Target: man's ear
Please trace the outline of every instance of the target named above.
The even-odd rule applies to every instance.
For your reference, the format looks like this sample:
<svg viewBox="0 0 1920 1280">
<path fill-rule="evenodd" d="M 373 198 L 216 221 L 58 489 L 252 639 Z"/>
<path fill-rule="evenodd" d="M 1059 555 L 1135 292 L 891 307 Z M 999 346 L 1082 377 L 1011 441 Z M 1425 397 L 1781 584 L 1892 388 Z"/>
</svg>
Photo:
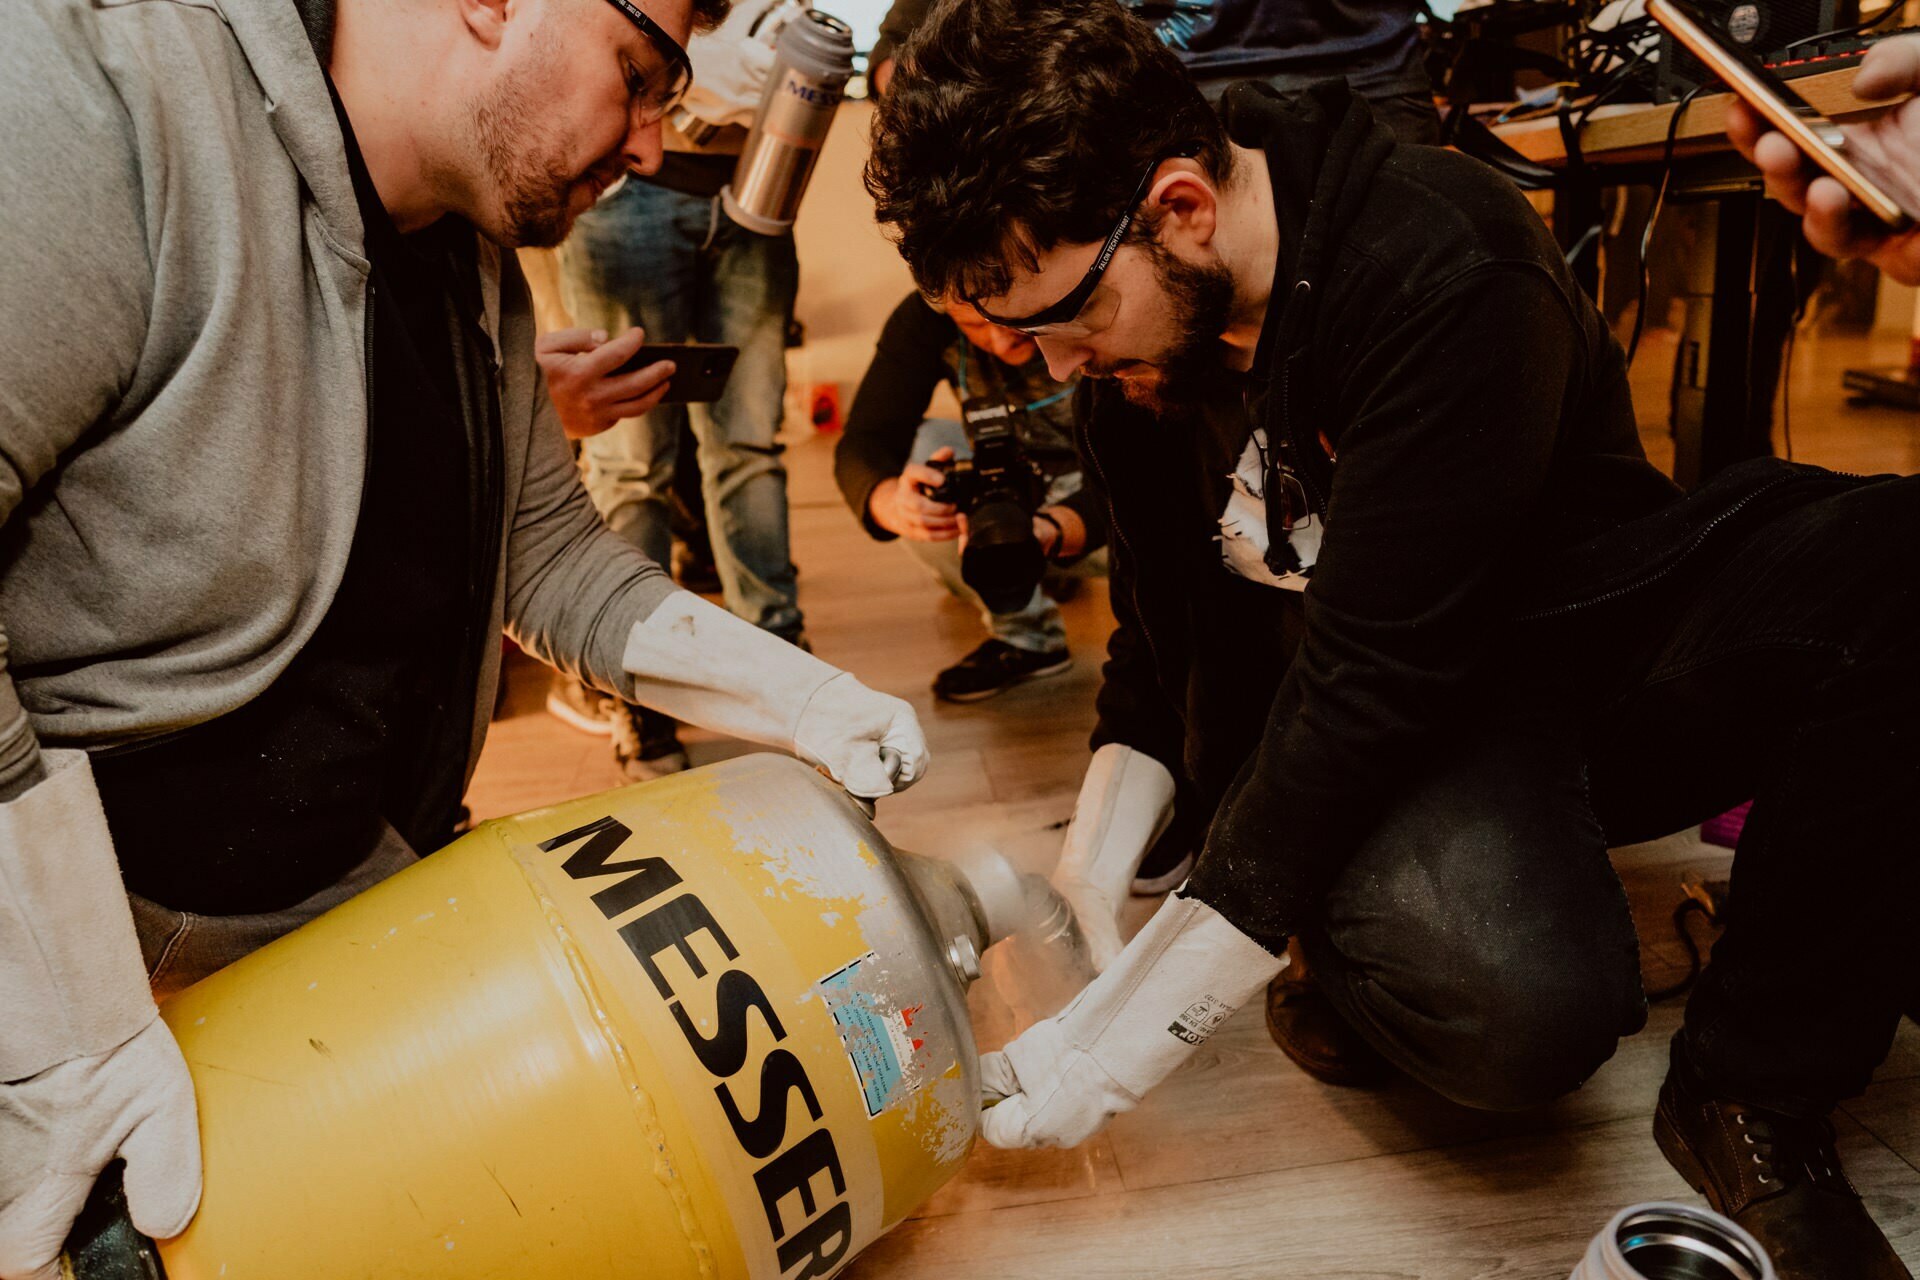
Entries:
<svg viewBox="0 0 1920 1280">
<path fill-rule="evenodd" d="M 497 49 L 504 39 L 508 24 L 525 5 L 519 0 L 454 0 L 462 21 L 471 36 L 489 50 Z"/>
<path fill-rule="evenodd" d="M 1191 167 L 1175 161 L 1157 177 L 1148 195 L 1148 201 L 1161 215 L 1161 239 L 1170 245 L 1177 239 L 1196 247 L 1204 247 L 1210 243 L 1217 229 L 1219 213 L 1219 194 L 1197 166 Z"/>
</svg>

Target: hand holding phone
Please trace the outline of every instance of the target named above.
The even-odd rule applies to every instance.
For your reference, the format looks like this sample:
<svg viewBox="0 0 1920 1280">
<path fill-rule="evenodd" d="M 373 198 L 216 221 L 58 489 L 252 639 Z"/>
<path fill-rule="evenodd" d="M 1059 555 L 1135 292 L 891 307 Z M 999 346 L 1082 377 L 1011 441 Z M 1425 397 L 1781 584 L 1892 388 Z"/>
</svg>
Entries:
<svg viewBox="0 0 1920 1280">
<path fill-rule="evenodd" d="M 619 376 L 642 370 L 662 362 L 670 363 L 673 373 L 661 403 L 704 403 L 716 400 L 722 396 L 740 349 L 729 345 L 690 342 L 671 344 L 651 344 L 640 347 L 614 373 Z"/>
<path fill-rule="evenodd" d="M 1868 256 L 1901 279 L 1920 267 L 1914 259 L 1913 229 L 1920 220 L 1920 107 L 1910 100 L 1872 120 L 1840 126 L 1822 115 L 1691 0 L 1649 0 L 1647 12 L 1730 88 L 1738 99 L 1728 110 L 1728 137 L 1762 172 L 1771 195 L 1806 218 L 1810 243 L 1833 256 Z M 1870 50 L 1856 75 L 1853 92 L 1863 100 L 1890 99 L 1920 88 L 1920 40 L 1895 38 Z"/>
<path fill-rule="evenodd" d="M 1762 172 L 1769 195 L 1802 217 L 1806 236 L 1815 249 L 1834 258 L 1866 258 L 1904 284 L 1920 284 L 1920 228 L 1897 231 L 1868 218 L 1844 185 L 1809 166 L 1801 151 L 1744 103 L 1735 103 L 1728 112 L 1728 133 L 1735 146 Z M 1910 210 L 1920 201 L 1920 98 L 1911 98 L 1870 122 L 1839 126 L 1852 154 L 1864 158 L 1896 201 Z M 1865 101 L 1889 100 L 1920 91 L 1920 35 L 1883 40 L 1866 54 L 1853 83 L 1853 93 Z"/>
<path fill-rule="evenodd" d="M 668 393 L 675 369 L 671 362 L 633 363 L 632 357 L 644 350 L 645 333 L 636 327 L 610 339 L 605 331 L 577 328 L 542 334 L 536 340 L 536 357 L 544 373 L 549 392 L 567 435 L 576 439 L 599 434 L 624 419 L 639 417 L 659 404 Z"/>
</svg>

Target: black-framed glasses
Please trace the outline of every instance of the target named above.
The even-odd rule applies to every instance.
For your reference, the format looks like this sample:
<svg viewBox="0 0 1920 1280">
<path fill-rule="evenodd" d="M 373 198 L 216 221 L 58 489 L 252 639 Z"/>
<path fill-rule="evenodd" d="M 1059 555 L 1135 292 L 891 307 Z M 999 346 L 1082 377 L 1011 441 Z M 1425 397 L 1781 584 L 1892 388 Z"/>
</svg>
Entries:
<svg viewBox="0 0 1920 1280">
<path fill-rule="evenodd" d="M 608 0 L 611 4 L 633 23 L 654 47 L 665 65 L 641 78 L 630 78 L 629 91 L 641 124 L 652 124 L 664 119 L 684 97 L 692 81 L 692 66 L 686 49 L 631 0 Z"/>
<path fill-rule="evenodd" d="M 1050 306 L 1022 318 L 1004 318 L 988 311 L 975 299 L 966 299 L 985 318 L 995 324 L 1031 336 L 1045 336 L 1045 331 L 1057 331 L 1077 318 L 1099 284 L 1134 220 L 1139 206 L 1144 199 L 1161 163 L 1170 156 L 1155 160 L 1143 176 L 1124 210 L 1103 243 L 1092 265 L 1074 289 Z"/>
</svg>

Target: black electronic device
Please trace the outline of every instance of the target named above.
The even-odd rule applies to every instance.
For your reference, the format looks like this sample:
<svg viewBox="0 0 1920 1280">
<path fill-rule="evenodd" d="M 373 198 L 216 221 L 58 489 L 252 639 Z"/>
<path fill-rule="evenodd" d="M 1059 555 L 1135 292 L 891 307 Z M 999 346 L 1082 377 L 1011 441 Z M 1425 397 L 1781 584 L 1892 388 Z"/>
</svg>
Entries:
<svg viewBox="0 0 1920 1280">
<path fill-rule="evenodd" d="M 1700 22 L 1718 41 L 1764 60 L 1845 24 L 1839 0 L 1700 0 L 1695 6 Z M 1675 101 L 1697 86 L 1715 78 L 1701 58 L 1666 29 L 1661 38 L 1655 72 L 1655 102 Z"/>
<path fill-rule="evenodd" d="M 628 373 L 662 361 L 671 361 L 676 366 L 662 403 L 703 403 L 717 400 L 724 391 L 740 349 L 729 345 L 700 343 L 649 344 L 642 347 L 615 371 L 615 375 Z"/>
<path fill-rule="evenodd" d="M 1902 36 L 1920 35 L 1920 27 L 1884 28 L 1879 25 L 1883 18 L 1867 23 L 1861 28 L 1845 28 L 1814 41 L 1796 46 L 1781 55 L 1766 58 L 1767 66 L 1782 79 L 1786 80 L 1857 67 L 1870 49 L 1882 40 Z"/>
<path fill-rule="evenodd" d="M 1026 411 L 1003 399 L 983 395 L 965 400 L 961 411 L 973 454 L 970 458 L 928 463 L 944 474 L 942 485 L 924 490 L 929 498 L 954 505 L 967 517 L 967 543 L 961 558 L 962 578 L 994 613 L 1013 613 L 1027 605 L 1045 570 L 1045 556 L 1033 531 L 1033 515 L 1045 501 L 1049 479 L 1022 447 L 1019 431 Z"/>
<path fill-rule="evenodd" d="M 1734 42 L 1712 25 L 1708 12 L 1689 0 L 1649 0 L 1648 13 L 1771 126 L 1780 132 L 1821 169 L 1841 183 L 1869 215 L 1892 229 L 1905 229 L 1920 212 L 1903 206 L 1907 203 L 1920 205 L 1920 182 L 1899 180 L 1898 174 L 1879 174 L 1865 157 L 1850 149 L 1839 127 L 1818 112 L 1767 67 L 1756 54 Z M 1891 192 L 1908 193 L 1908 201 L 1897 200 Z"/>
</svg>

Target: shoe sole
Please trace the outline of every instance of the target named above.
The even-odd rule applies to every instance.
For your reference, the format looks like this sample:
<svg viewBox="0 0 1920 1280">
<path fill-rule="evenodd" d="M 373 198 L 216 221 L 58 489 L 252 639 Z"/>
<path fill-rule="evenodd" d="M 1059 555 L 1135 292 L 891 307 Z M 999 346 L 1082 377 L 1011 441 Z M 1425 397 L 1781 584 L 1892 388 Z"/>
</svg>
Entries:
<svg viewBox="0 0 1920 1280">
<path fill-rule="evenodd" d="M 689 758 L 684 751 L 677 751 L 663 756 L 624 762 L 621 769 L 629 780 L 641 782 L 653 781 L 686 771 L 691 767 Z"/>
<path fill-rule="evenodd" d="M 1723 1198 L 1713 1188 L 1700 1163 L 1687 1146 L 1663 1101 L 1657 1108 L 1653 1120 L 1653 1135 L 1656 1145 L 1668 1162 L 1687 1184 L 1704 1197 L 1715 1212 L 1725 1214 Z"/>
<path fill-rule="evenodd" d="M 569 704 L 549 694 L 545 705 L 547 712 L 571 727 L 590 735 L 604 737 L 611 736 L 612 726 L 610 718 L 590 719 Z"/>
<path fill-rule="evenodd" d="M 1005 684 L 983 691 L 959 694 L 942 693 L 935 689 L 935 697 L 941 701 L 964 704 L 988 700 L 1021 684 L 1058 675 L 1068 671 L 1072 665 L 1071 658 L 1066 658 L 1056 665 L 1039 669 L 1016 677 Z"/>
</svg>

